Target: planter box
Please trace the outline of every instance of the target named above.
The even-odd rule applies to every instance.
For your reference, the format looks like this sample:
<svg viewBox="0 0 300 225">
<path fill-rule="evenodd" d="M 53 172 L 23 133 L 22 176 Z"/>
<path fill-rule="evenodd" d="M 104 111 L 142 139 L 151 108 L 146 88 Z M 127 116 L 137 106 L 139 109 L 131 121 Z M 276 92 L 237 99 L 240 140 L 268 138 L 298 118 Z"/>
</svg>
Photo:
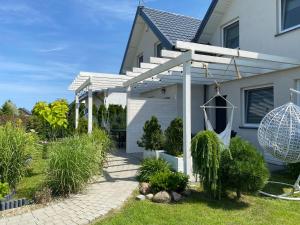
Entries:
<svg viewBox="0 0 300 225">
<path fill-rule="evenodd" d="M 158 159 L 160 155 L 160 154 L 164 152 L 164 150 L 156 150 L 152 151 L 148 150 L 144 150 L 143 153 L 143 157 L 144 159 L 149 158 L 154 158 Z"/>
<path fill-rule="evenodd" d="M 159 154 L 160 158 L 161 158 L 167 161 L 172 167 L 175 171 L 180 172 L 184 172 L 184 168 L 183 159 L 182 157 L 178 157 L 170 155 L 164 152 L 162 152 Z"/>
</svg>

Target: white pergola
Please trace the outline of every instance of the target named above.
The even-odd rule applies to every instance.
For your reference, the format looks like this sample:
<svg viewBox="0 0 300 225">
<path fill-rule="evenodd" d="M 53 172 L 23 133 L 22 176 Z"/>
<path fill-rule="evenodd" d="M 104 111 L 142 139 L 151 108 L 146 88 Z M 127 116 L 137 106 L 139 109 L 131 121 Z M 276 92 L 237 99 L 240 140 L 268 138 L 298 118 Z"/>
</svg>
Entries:
<svg viewBox="0 0 300 225">
<path fill-rule="evenodd" d="M 80 97 L 87 93 L 88 93 L 88 133 L 91 133 L 93 128 L 93 120 L 92 122 L 93 117 L 92 113 L 93 103 L 93 92 L 98 91 L 103 91 L 109 89 L 119 88 L 123 88 L 123 82 L 124 82 L 130 79 L 130 77 L 124 75 L 110 74 L 97 73 L 81 72 L 74 80 L 69 87 L 69 91 L 70 90 L 75 92 L 75 128 L 78 129 L 79 113 L 80 101 Z"/>
<path fill-rule="evenodd" d="M 206 45 L 194 43 L 178 41 L 176 44 L 177 51 L 162 50 L 162 58 L 150 57 L 150 63 L 141 63 L 140 68 L 134 67 L 131 71 L 127 71 L 125 75 L 108 74 L 80 73 L 69 87 L 69 90 L 75 91 L 76 107 L 76 129 L 78 125 L 79 103 L 79 96 L 88 91 L 88 128 L 89 134 L 92 130 L 92 95 L 93 91 L 115 88 L 126 88 L 127 92 L 136 93 L 140 93 L 145 92 L 174 84 L 183 84 L 183 117 L 184 131 L 183 135 L 184 145 L 184 170 L 186 174 L 191 174 L 191 153 L 190 149 L 191 143 L 191 84 L 204 84 L 209 85 L 218 82 L 228 81 L 263 74 L 271 73 L 277 71 L 284 70 L 300 66 L 300 60 L 240 50 Z"/>
<path fill-rule="evenodd" d="M 143 92 L 169 85 L 183 83 L 183 131 L 184 170 L 185 174 L 191 174 L 191 153 L 190 149 L 191 145 L 191 84 L 212 84 L 215 82 L 222 82 L 263 74 L 271 73 L 277 71 L 284 70 L 300 66 L 300 60 L 283 57 L 257 53 L 235 49 L 231 49 L 194 43 L 177 41 L 176 46 L 177 51 L 162 50 L 162 58 L 150 57 L 150 63 L 141 63 L 140 68 L 133 68 L 132 72 L 127 72 L 126 76 L 134 76 L 122 84 L 129 91 Z"/>
</svg>

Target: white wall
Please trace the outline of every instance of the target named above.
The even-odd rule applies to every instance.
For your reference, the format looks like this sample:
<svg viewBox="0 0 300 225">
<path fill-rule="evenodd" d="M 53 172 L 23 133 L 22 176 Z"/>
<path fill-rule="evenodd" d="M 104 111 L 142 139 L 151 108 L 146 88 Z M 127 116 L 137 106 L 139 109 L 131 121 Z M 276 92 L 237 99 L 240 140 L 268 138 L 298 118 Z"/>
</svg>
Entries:
<svg viewBox="0 0 300 225">
<path fill-rule="evenodd" d="M 194 134 L 204 129 L 203 117 L 203 113 L 200 107 L 203 103 L 204 95 L 203 85 L 192 85 L 191 94 L 192 102 L 191 106 L 192 118 L 192 133 Z M 165 87 L 165 94 L 162 93 L 162 89 L 158 89 L 144 93 L 141 94 L 142 97 L 153 98 L 165 98 L 176 99 L 177 103 L 177 117 L 183 117 L 183 97 L 182 86 L 183 85 L 179 84 L 177 85 L 173 85 Z"/>
<path fill-rule="evenodd" d="M 300 78 L 300 68 L 284 71 L 261 75 L 228 82 L 221 83 L 221 95 L 227 95 L 228 100 L 238 107 L 235 113 L 234 118 L 233 129 L 242 137 L 254 144 L 257 148 L 262 150 L 259 145 L 257 138 L 257 129 L 245 127 L 243 121 L 244 121 L 243 110 L 245 106 L 243 96 L 244 89 L 248 88 L 264 86 L 274 86 L 274 106 L 275 108 L 284 104 L 288 102 L 290 98 L 289 88 L 297 88 L 297 82 Z M 269 154 L 265 154 L 267 161 L 274 163 L 279 164 L 279 161 L 273 158 Z M 212 97 L 215 93 L 214 86 L 210 86 L 209 91 L 209 96 Z M 296 103 L 296 96 L 294 100 Z"/>
<path fill-rule="evenodd" d="M 149 61 L 150 63 L 150 57 L 156 56 L 155 55 L 155 44 L 159 42 L 159 40 L 155 35 L 151 29 L 145 24 L 143 33 L 141 34 L 139 43 L 135 43 L 137 44 L 137 50 L 135 55 L 133 58 L 134 61 L 133 64 L 136 68 L 138 66 L 137 63 L 137 58 L 142 52 L 144 57 L 144 62 L 148 63 Z"/>
<path fill-rule="evenodd" d="M 240 23 L 240 47 L 242 50 L 246 50 L 258 52 L 291 57 L 300 59 L 299 43 L 300 37 L 300 29 L 289 32 L 278 36 L 277 4 L 277 0 L 231 0 L 232 2 L 227 11 L 222 18 L 216 29 L 213 33 L 210 43 L 214 45 L 221 46 L 222 44 L 222 27 L 226 24 L 234 19 L 238 18 Z"/>
<path fill-rule="evenodd" d="M 117 92 L 110 92 L 107 97 L 105 102 L 106 106 L 107 107 L 112 104 L 115 105 L 122 105 L 123 108 L 125 108 L 127 99 L 127 93 Z"/>
<path fill-rule="evenodd" d="M 142 136 L 144 123 L 152 117 L 153 115 L 157 117 L 161 125 L 163 130 L 165 130 L 173 119 L 177 116 L 177 104 L 176 100 L 172 99 L 165 99 L 143 98 L 127 98 L 127 128 L 126 151 L 127 153 L 140 152 L 142 151 L 142 148 L 138 147 L 137 142 Z"/>
</svg>

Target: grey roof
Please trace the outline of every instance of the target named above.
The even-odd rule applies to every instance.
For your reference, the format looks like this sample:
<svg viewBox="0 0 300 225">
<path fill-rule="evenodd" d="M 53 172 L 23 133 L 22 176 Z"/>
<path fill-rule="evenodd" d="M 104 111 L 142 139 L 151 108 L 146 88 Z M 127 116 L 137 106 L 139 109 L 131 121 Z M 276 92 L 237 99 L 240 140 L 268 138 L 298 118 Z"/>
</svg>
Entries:
<svg viewBox="0 0 300 225">
<path fill-rule="evenodd" d="M 173 13 L 158 10 L 144 7 L 141 9 L 149 19 L 154 24 L 170 43 L 175 46 L 177 40 L 184 41 L 193 41 L 201 24 L 201 20 L 194 18 Z"/>
</svg>

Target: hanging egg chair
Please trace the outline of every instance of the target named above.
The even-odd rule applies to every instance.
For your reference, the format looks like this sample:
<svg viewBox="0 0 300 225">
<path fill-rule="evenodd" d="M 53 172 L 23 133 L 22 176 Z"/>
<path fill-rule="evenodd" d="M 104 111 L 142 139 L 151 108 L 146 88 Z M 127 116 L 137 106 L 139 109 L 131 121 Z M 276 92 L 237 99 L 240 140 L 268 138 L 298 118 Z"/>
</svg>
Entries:
<svg viewBox="0 0 300 225">
<path fill-rule="evenodd" d="M 291 102 L 274 109 L 265 116 L 261 122 L 258 131 L 258 140 L 263 149 L 274 157 L 286 163 L 295 163 L 300 162 L 300 107 Z M 262 194 L 273 197 L 289 200 L 300 200 L 300 198 L 289 197 L 289 196 L 300 192 L 300 188 L 299 184 L 300 180 L 300 174 L 298 178 L 294 185 L 290 185 L 285 183 L 278 182 L 274 182 L 270 181 L 269 183 L 281 184 L 293 187 L 293 189 L 291 193 L 280 195 L 275 195 L 260 191 Z M 295 93 L 300 94 L 300 92 L 291 89 L 291 93 Z"/>
</svg>

